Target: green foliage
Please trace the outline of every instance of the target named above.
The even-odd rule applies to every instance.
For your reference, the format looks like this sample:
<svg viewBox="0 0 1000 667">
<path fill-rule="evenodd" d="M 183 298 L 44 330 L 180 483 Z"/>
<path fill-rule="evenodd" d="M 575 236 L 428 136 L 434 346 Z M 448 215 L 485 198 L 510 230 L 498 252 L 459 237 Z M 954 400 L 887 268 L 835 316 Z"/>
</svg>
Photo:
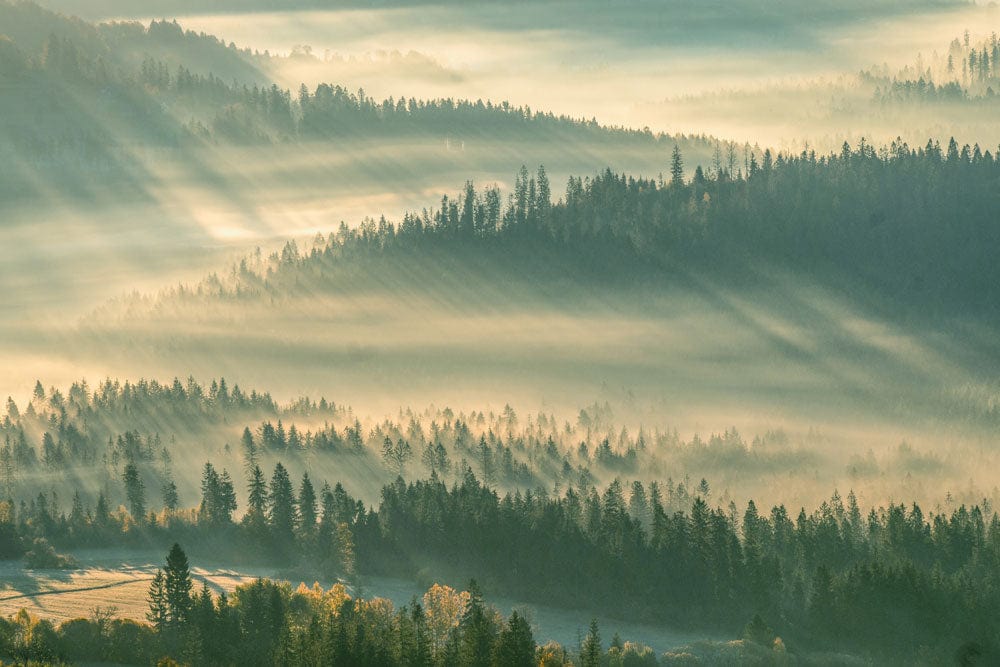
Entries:
<svg viewBox="0 0 1000 667">
<path fill-rule="evenodd" d="M 165 575 L 163 569 L 158 569 L 150 585 L 147 596 L 147 600 L 149 607 L 149 611 L 147 614 L 147 619 L 157 631 L 163 631 L 167 624 L 169 612 L 166 590 Z"/>
<path fill-rule="evenodd" d="M 755 614 L 751 620 L 744 628 L 742 636 L 745 640 L 766 646 L 772 646 L 776 637 L 775 633 L 767 624 L 759 614 Z"/>
<path fill-rule="evenodd" d="M 169 551 L 163 573 L 164 573 L 163 592 L 166 609 L 166 623 L 168 628 L 176 630 L 182 626 L 188 619 L 192 606 L 192 594 L 193 583 L 186 554 L 176 542 Z"/>
<path fill-rule="evenodd" d="M 52 545 L 43 537 L 38 537 L 33 540 L 31 549 L 24 554 L 25 567 L 32 569 L 74 569 L 77 565 L 76 560 L 70 556 L 58 554 Z"/>
<path fill-rule="evenodd" d="M 598 624 L 595 618 L 591 622 L 590 627 L 581 647 L 581 663 L 583 667 L 601 667 L 603 652 Z"/>
<path fill-rule="evenodd" d="M 123 475 L 123 480 L 129 505 L 131 515 L 136 522 L 141 523 L 145 521 L 146 517 L 145 491 L 143 482 L 135 464 L 130 461 L 125 467 Z"/>
<path fill-rule="evenodd" d="M 530 627 L 526 619 L 515 610 L 511 615 L 506 626 L 501 631 L 494 650 L 493 663 L 496 667 L 532 667 L 536 666 L 535 657 L 537 647 Z"/>
<path fill-rule="evenodd" d="M 270 503 L 269 522 L 272 538 L 280 550 L 286 550 L 292 548 L 297 520 L 293 487 L 285 467 L 279 462 L 275 467 L 270 484 Z"/>
</svg>

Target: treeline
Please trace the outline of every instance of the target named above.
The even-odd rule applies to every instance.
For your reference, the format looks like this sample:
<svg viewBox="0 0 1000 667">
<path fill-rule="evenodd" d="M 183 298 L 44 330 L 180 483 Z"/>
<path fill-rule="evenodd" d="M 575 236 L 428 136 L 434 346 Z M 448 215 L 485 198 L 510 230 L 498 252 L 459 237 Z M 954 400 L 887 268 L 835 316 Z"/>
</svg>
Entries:
<svg viewBox="0 0 1000 667">
<path fill-rule="evenodd" d="M 615 476 L 661 475 L 667 482 L 669 508 L 686 508 L 699 478 L 737 471 L 771 474 L 795 469 L 816 458 L 800 449 L 780 430 L 745 439 L 734 428 L 703 437 L 682 438 L 675 429 L 615 427 L 610 406 L 596 403 L 579 411 L 573 424 L 544 413 L 522 416 L 508 406 L 499 412 L 455 413 L 448 408 L 401 412 L 399 418 L 363 424 L 344 406 L 305 397 L 280 405 L 268 394 L 231 386 L 222 378 L 203 385 L 190 378 L 185 382 L 105 381 L 92 390 L 85 382 L 74 383 L 66 393 L 37 383 L 31 400 L 20 406 L 10 398 L 0 425 L 0 495 L 21 505 L 21 516 L 46 515 L 38 520 L 48 524 L 66 513 L 72 498 L 71 516 L 81 516 L 96 504 L 109 514 L 141 495 L 143 510 L 132 514 L 141 519 L 150 512 L 172 511 L 190 502 L 194 491 L 206 488 L 190 461 L 223 460 L 233 476 L 257 466 L 267 471 L 280 461 L 300 472 L 316 465 L 344 467 L 373 482 L 373 491 L 398 476 L 409 478 L 435 474 L 442 480 L 460 482 L 469 468 L 488 485 L 504 489 L 586 485 Z M 873 460 L 854 476 L 878 474 L 879 464 Z M 919 452 L 907 450 L 914 460 L 923 461 Z M 925 472 L 937 470 L 929 460 Z"/>
<path fill-rule="evenodd" d="M 135 21 L 113 21 L 94 23 L 59 13 L 29 0 L 4 0 L 0 5 L 0 33 L 15 41 L 22 55 L 30 59 L 40 59 L 53 41 L 70 45 L 83 62 L 104 62 L 109 68 L 135 71 L 144 59 L 153 58 L 167 62 L 174 68 L 180 65 L 206 75 L 210 70 L 226 80 L 262 81 L 263 77 L 257 68 L 258 60 L 267 55 L 224 42 L 216 36 L 183 29 L 176 21 L 153 20 L 145 24 Z"/>
<path fill-rule="evenodd" d="M 344 418 L 346 410 L 321 399 L 317 402 L 305 397 L 280 406 L 268 393 L 244 392 L 237 384 L 230 389 L 223 377 L 203 386 L 189 377 L 185 383 L 176 378 L 171 385 L 143 379 L 134 382 L 105 380 L 92 390 L 85 381 L 72 384 L 66 394 L 54 387 L 47 392 L 37 381 L 31 398 L 21 410 L 13 399 L 8 398 L 4 417 L 0 422 L 0 435 L 3 439 L 0 455 L 0 480 L 9 485 L 12 479 L 39 466 L 55 470 L 86 464 L 110 464 L 117 470 L 119 460 L 148 461 L 178 453 L 167 450 L 168 442 L 179 435 L 203 434 L 205 430 L 230 420 L 250 420 L 289 417 Z"/>
<path fill-rule="evenodd" d="M 847 649 L 881 659 L 942 659 L 964 650 L 995 656 L 1000 606 L 1000 519 L 990 507 L 960 507 L 948 513 L 926 513 L 917 505 L 892 504 L 864 512 L 851 492 L 845 500 L 837 494 L 810 513 L 778 505 L 765 512 L 750 500 L 743 511 L 710 505 L 705 496 L 696 495 L 687 511 L 667 511 L 661 485 L 614 481 L 603 489 L 579 485 L 560 493 L 537 490 L 502 494 L 480 483 L 468 468 L 461 483 L 449 487 L 437 478 L 408 484 L 400 480 L 383 488 L 379 509 L 367 508 L 338 487 L 322 489 L 320 504 L 307 476 L 296 493 L 280 464 L 268 485 L 256 469 L 250 472 L 250 508 L 237 524 L 229 487 L 206 465 L 205 494 L 197 512 L 164 512 L 155 523 L 130 520 L 104 524 L 102 545 L 135 545 L 138 535 L 157 544 L 177 539 L 217 551 L 218 544 L 269 555 L 278 562 L 297 562 L 319 576 L 354 576 L 359 573 L 417 576 L 417 569 L 453 578 L 476 573 L 489 589 L 530 601 L 666 625 L 735 634 L 755 616 L 792 651 Z M 19 518 L 8 502 L 0 505 L 0 535 L 7 541 L 36 540 L 50 529 L 32 517 Z"/>
<path fill-rule="evenodd" d="M 968 30 L 962 37 L 953 39 L 944 54 L 928 62 L 921 55 L 915 63 L 906 66 L 891 75 L 886 67 L 867 70 L 861 73 L 861 81 L 875 84 L 874 101 L 882 105 L 948 104 L 963 103 L 993 104 L 996 100 L 996 93 L 1000 88 L 1000 37 L 994 32 L 987 38 L 973 43 Z"/>
<path fill-rule="evenodd" d="M 977 319 L 996 318 L 1000 277 L 991 252 L 1000 242 L 1000 203 L 995 186 L 1000 174 L 1000 162 L 991 150 L 952 141 L 943 146 L 934 140 L 917 149 L 899 141 L 877 149 L 862 140 L 855 148 L 845 144 L 839 153 L 762 154 L 751 150 L 720 155 L 711 167 L 696 166 L 691 179 L 684 177 L 683 156 L 675 151 L 668 178 L 641 178 L 606 171 L 589 178 L 571 177 L 561 197 L 552 192 L 544 167 L 533 174 L 522 168 L 506 196 L 493 185 L 479 190 L 470 181 L 456 197 L 443 197 L 438 208 L 404 215 L 400 222 L 367 219 L 355 229 L 343 225 L 304 253 L 292 242 L 277 254 L 247 258 L 227 276 L 213 275 L 198 287 L 168 291 L 159 303 L 166 313 L 181 298 L 249 297 L 266 294 L 276 298 L 317 290 L 337 290 L 359 258 L 385 257 L 390 260 L 420 252 L 474 258 L 486 268 L 499 265 L 552 274 L 571 271 L 577 281 L 590 277 L 604 284 L 622 276 L 677 280 L 692 272 L 723 282 L 752 283 L 762 269 L 779 268 L 837 285 L 837 290 L 876 301 L 884 313 L 947 312 Z"/>
<path fill-rule="evenodd" d="M 935 103 L 949 103 L 964 102 L 968 100 L 968 93 L 958 83 L 953 81 L 937 85 L 922 78 L 917 80 L 893 81 L 884 87 L 880 86 L 876 88 L 874 98 L 877 103 L 884 104 Z M 995 96 L 992 89 L 988 89 L 985 97 L 989 99 Z"/>
<path fill-rule="evenodd" d="M 253 53 L 225 44 L 213 36 L 183 30 L 176 22 L 154 21 L 147 27 L 134 23 L 89 24 L 50 13 L 31 3 L 0 3 L 0 81 L 32 93 L 28 99 L 8 101 L 7 115 L 31 114 L 34 108 L 69 106 L 60 132 L 12 131 L 10 140 L 30 154 L 50 155 L 72 137 L 94 154 L 101 143 L 116 145 L 143 139 L 155 146 L 175 147 L 188 140 L 205 138 L 228 142 L 246 143 L 339 138 L 370 138 L 401 134 L 449 137 L 457 142 L 475 138 L 544 137 L 552 141 L 590 141 L 668 146 L 678 140 L 709 146 L 706 137 L 669 137 L 648 131 L 603 126 L 592 120 L 575 119 L 500 102 L 445 99 L 423 100 L 408 98 L 377 100 L 360 92 L 325 83 L 310 91 L 303 85 L 294 93 L 267 81 L 256 66 L 270 55 Z M 105 107 L 105 117 L 116 120 L 113 126 L 88 128 L 87 108 L 93 105 Z M 93 99 L 74 110 L 81 92 Z M 39 96 L 51 100 L 51 104 L 33 104 Z"/>
</svg>

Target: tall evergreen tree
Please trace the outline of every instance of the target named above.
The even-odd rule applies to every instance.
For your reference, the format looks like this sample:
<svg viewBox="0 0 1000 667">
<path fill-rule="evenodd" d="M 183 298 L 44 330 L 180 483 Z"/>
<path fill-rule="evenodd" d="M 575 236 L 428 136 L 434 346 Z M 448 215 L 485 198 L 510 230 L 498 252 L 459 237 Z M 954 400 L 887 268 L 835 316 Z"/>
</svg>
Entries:
<svg viewBox="0 0 1000 667">
<path fill-rule="evenodd" d="M 515 610 L 511 615 L 507 624 L 501 632 L 495 648 L 493 662 L 494 667 L 532 667 L 536 664 L 535 657 L 537 647 L 528 621 Z"/>
<path fill-rule="evenodd" d="M 482 593 L 476 581 L 471 579 L 469 586 L 469 600 L 459 626 L 461 633 L 461 664 L 466 667 L 488 667 L 490 664 L 495 636 L 495 629 L 488 609 L 483 599 Z"/>
<path fill-rule="evenodd" d="M 254 465 L 250 472 L 248 487 L 248 494 L 247 505 L 248 509 L 247 518 L 251 520 L 258 520 L 263 521 L 267 514 L 268 497 L 267 484 L 265 477 L 259 466 Z"/>
<path fill-rule="evenodd" d="M 316 494 L 307 472 L 303 476 L 300 486 L 298 499 L 299 521 L 300 531 L 304 537 L 309 538 L 313 535 L 316 529 L 317 515 Z"/>
<path fill-rule="evenodd" d="M 672 150 L 670 172 L 671 176 L 670 183 L 671 187 L 679 187 L 684 185 L 684 169 L 682 156 L 679 147 L 675 144 Z"/>
<path fill-rule="evenodd" d="M 188 560 L 185 553 L 178 543 L 174 543 L 169 551 L 164 569 L 164 589 L 167 612 L 166 619 L 169 626 L 176 629 L 188 620 L 192 604 L 192 599 L 191 595 L 193 586 Z"/>
<path fill-rule="evenodd" d="M 601 667 L 603 652 L 598 624 L 595 618 L 590 623 L 590 628 L 581 648 L 581 661 L 582 667 Z"/>
<path fill-rule="evenodd" d="M 147 595 L 147 601 L 149 610 L 146 616 L 147 620 L 153 625 L 156 630 L 162 632 L 166 625 L 169 617 L 169 611 L 167 599 L 165 575 L 163 569 L 158 569 L 150 585 Z"/>
<path fill-rule="evenodd" d="M 145 523 L 146 513 L 145 494 L 144 485 L 135 463 L 129 462 L 125 467 L 123 474 L 123 479 L 130 513 L 134 521 L 140 524 Z"/>
<path fill-rule="evenodd" d="M 275 466 L 270 485 L 270 508 L 269 523 L 276 546 L 283 550 L 291 548 L 294 544 L 294 538 L 296 523 L 296 516 L 294 492 L 288 473 L 284 466 L 279 462 Z"/>
</svg>

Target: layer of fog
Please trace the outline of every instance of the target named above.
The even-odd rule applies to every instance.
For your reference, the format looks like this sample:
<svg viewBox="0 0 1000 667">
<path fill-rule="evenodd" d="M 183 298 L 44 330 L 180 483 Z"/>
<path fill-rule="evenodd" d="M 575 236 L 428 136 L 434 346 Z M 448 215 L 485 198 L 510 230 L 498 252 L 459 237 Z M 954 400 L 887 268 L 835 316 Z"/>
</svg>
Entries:
<svg viewBox="0 0 1000 667">
<path fill-rule="evenodd" d="M 353 227 L 367 216 L 397 218 L 405 211 L 438 205 L 442 194 L 452 192 L 469 178 L 480 184 L 495 183 L 509 191 L 512 178 L 522 164 L 544 164 L 551 174 L 556 196 L 570 174 L 595 172 L 607 168 L 655 177 L 669 167 L 669 147 L 651 142 L 631 142 L 618 148 L 610 141 L 593 144 L 561 144 L 539 140 L 505 141 L 457 135 L 450 137 L 421 137 L 237 147 L 210 146 L 181 154 L 164 150 L 138 156 L 145 172 L 141 193 L 124 192 L 110 185 L 95 189 L 88 197 L 66 196 L 54 187 L 44 201 L 0 205 L 0 285 L 0 313 L 8 316 L 0 330 L 60 326 L 108 299 L 134 291 L 151 292 L 178 282 L 192 282 L 259 246 L 272 247 L 291 237 L 335 230 L 342 221 Z M 708 161 L 708 144 L 690 160 Z M 191 169 L 192 162 L 204 165 L 203 169 Z M 9 343 L 4 353 L 15 355 Z"/>
<path fill-rule="evenodd" d="M 835 144 L 844 138 L 887 134 L 886 123 L 870 124 L 865 108 L 818 119 L 807 111 L 819 104 L 824 117 L 839 109 L 828 104 L 843 91 L 831 82 L 875 65 L 899 66 L 912 61 L 919 54 L 946 50 L 948 41 L 968 28 L 987 35 L 1000 19 L 995 6 L 916 6 L 871 14 L 852 7 L 819 15 L 772 12 L 766 7 L 717 12 L 712 8 L 650 7 L 646 4 L 566 7 L 556 2 L 517 6 L 435 7 L 183 15 L 179 19 L 183 26 L 216 34 L 279 57 L 263 61 L 261 66 L 289 87 L 332 80 L 377 96 L 434 96 L 503 99 L 577 117 L 595 117 L 602 122 L 669 132 L 705 133 L 763 145 Z M 787 90 L 809 89 L 806 114 L 788 100 Z M 932 122 L 913 129 L 915 136 L 939 129 L 949 133 L 948 115 L 942 115 L 941 129 Z M 735 103 L 718 108 L 720 91 L 733 91 Z M 697 108 L 691 108 L 691 97 L 707 96 Z M 737 103 L 748 96 L 753 97 L 745 107 Z"/>
<path fill-rule="evenodd" d="M 983 32 L 998 19 L 995 8 L 878 7 L 870 12 L 801 10 L 777 17 L 765 9 L 724 12 L 657 8 L 654 20 L 641 20 L 647 6 L 565 12 L 560 4 L 505 8 L 433 7 L 183 16 L 181 24 L 281 56 L 254 63 L 294 89 L 301 82 L 335 81 L 377 96 L 447 96 L 500 99 L 608 122 L 668 131 L 707 132 L 762 146 L 829 148 L 865 136 L 876 143 L 902 135 L 913 145 L 922 145 L 929 135 L 989 146 L 1000 142 L 1000 133 L 989 109 L 872 109 L 869 89 L 857 86 L 855 71 L 883 62 L 893 67 L 912 62 L 916 53 L 938 51 L 970 24 Z M 501 142 L 416 137 L 409 141 L 336 142 L 279 148 L 208 150 L 192 162 L 161 154 L 135 155 L 140 202 L 109 183 L 85 201 L 62 194 L 55 182 L 45 198 L 19 210 L 3 209 L 0 312 L 19 319 L 29 311 L 47 313 L 46 327 L 118 293 L 193 279 L 256 245 L 385 214 L 389 218 L 428 206 L 469 178 L 504 185 L 520 164 L 545 164 L 557 185 L 570 173 L 585 174 L 607 167 L 652 176 L 667 167 L 666 147 L 644 149 Z M 688 166 L 712 163 L 709 151 L 684 155 Z"/>
<path fill-rule="evenodd" d="M 307 395 L 349 406 L 369 427 L 409 406 L 502 412 L 507 403 L 521 414 L 551 413 L 574 424 L 580 408 L 596 402 L 613 406 L 615 428 L 677 429 L 685 440 L 737 427 L 746 439 L 781 430 L 790 440 L 751 466 L 744 452 L 722 451 L 665 454 L 676 476 L 705 477 L 739 503 L 752 496 L 762 503 L 816 504 L 834 489 L 855 488 L 864 502 L 875 504 L 902 497 L 940 504 L 945 491 L 980 499 L 998 484 L 991 467 L 967 462 L 987 460 L 998 396 L 993 373 L 972 331 L 899 326 L 824 288 L 785 276 L 769 276 L 739 292 L 716 285 L 708 278 L 580 285 L 572 275 L 513 275 L 504 256 L 475 264 L 442 255 L 351 263 L 343 280 L 301 284 L 297 293 L 261 297 L 196 297 L 130 301 L 97 310 L 76 325 L 9 334 L 2 360 L 5 386 L 23 408 L 36 377 L 58 388 L 85 377 L 93 387 L 103 378 L 225 377 L 230 385 L 267 390 L 281 401 Z M 206 456 L 233 472 L 243 467 L 237 444 L 243 424 L 232 423 L 178 441 L 193 467 L 177 477 L 188 502 L 197 492 L 198 469 Z M 307 468 L 316 480 L 345 481 L 349 491 L 375 502 L 379 485 L 392 477 L 373 461 L 310 459 L 306 467 L 287 462 L 295 475 Z M 323 426 L 314 420 L 297 419 L 301 431 Z M 164 438 L 184 430 L 183 425 L 165 424 Z"/>
<path fill-rule="evenodd" d="M 680 427 L 687 436 L 735 426 L 748 435 L 780 428 L 838 454 L 812 486 L 801 476 L 783 490 L 798 498 L 828 492 L 849 467 L 879 475 L 904 438 L 923 451 L 973 451 L 948 428 L 952 401 L 996 404 L 996 392 L 967 341 L 944 332 L 904 331 L 819 288 L 780 279 L 768 292 L 735 294 L 712 288 L 571 292 L 572 285 L 555 284 L 547 295 L 461 273 L 449 276 L 446 289 L 423 289 L 440 275 L 438 266 L 410 266 L 365 290 L 307 295 L 273 303 L 214 303 L 141 317 L 93 316 L 80 326 L 76 318 L 109 297 L 194 279 L 251 249 L 363 218 L 434 205 L 468 178 L 505 185 L 520 164 L 546 164 L 557 192 L 567 173 L 587 174 L 606 166 L 652 176 L 669 163 L 663 151 L 418 139 L 405 146 L 396 141 L 205 150 L 203 171 L 187 172 L 168 156 L 148 160 L 144 196 L 136 202 L 109 188 L 82 202 L 53 191 L 44 205 L 4 212 L 1 249 L 0 393 L 24 402 L 37 378 L 62 388 L 79 378 L 220 377 L 289 398 L 305 393 L 348 403 L 373 421 L 406 405 L 500 410 L 504 404 L 571 415 L 593 400 L 612 400 L 627 423 Z M 858 113 L 867 93 L 853 86 L 852 72 L 877 63 L 908 64 L 916 52 L 940 50 L 967 26 L 987 29 L 998 17 L 989 7 L 805 24 L 773 38 L 775 21 L 720 26 L 652 23 L 644 30 L 606 28 L 597 20 L 567 27 L 542 6 L 505 20 L 508 10 L 407 9 L 181 17 L 182 24 L 285 56 L 264 65 L 286 85 L 332 80 L 376 95 L 487 97 L 609 122 L 672 131 L 709 132 L 765 145 L 837 144 L 841 135 L 921 133 L 922 111 L 905 120 Z M 974 476 L 977 490 L 996 484 L 986 468 L 952 467 L 948 483 Z M 992 143 L 993 123 L 973 116 L 961 139 Z M 871 499 L 921 495 L 895 476 Z M 722 483 L 754 494 L 753 482 L 734 473 Z M 942 139 L 957 126 L 952 119 L 931 130 Z"/>
</svg>

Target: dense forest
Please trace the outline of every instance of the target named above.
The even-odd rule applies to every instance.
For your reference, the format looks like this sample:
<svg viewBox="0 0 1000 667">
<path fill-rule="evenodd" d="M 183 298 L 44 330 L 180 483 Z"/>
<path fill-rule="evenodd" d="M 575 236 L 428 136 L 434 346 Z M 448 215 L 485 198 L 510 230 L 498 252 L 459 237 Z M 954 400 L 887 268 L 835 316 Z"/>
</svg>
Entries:
<svg viewBox="0 0 1000 667">
<path fill-rule="evenodd" d="M 0 378 L 0 523 L 0 664 L 343 665 L 651 667 L 678 664 L 1000 664 L 1000 383 L 1000 267 L 1000 150 L 988 126 L 1000 92 L 1000 37 L 963 34 L 931 59 L 858 71 L 865 40 L 889 40 L 877 17 L 901 33 L 931 18 L 979 16 L 958 0 L 699 3 L 536 0 L 484 3 L 346 0 L 342 4 L 158 0 L 143 11 L 229 12 L 268 14 L 256 28 L 308 37 L 332 30 L 322 59 L 303 40 L 282 56 L 183 28 L 177 20 L 87 22 L 23 1 L 0 0 L 0 262 L 12 285 L 0 292 Z M 677 130 L 696 126 L 665 111 L 700 108 L 722 116 L 727 140 Z M 132 16 L 118 0 L 51 0 L 94 16 Z M 600 123 L 599 118 L 656 118 L 653 129 Z M 579 631 L 553 630 L 533 614 L 555 614 Z M 737 127 L 780 125 L 781 140 Z M 129 606 L 78 603 L 117 593 Z M 350 73 L 350 65 L 389 53 L 385 62 Z M 602 630 L 623 622 L 640 642 Z M 377 96 L 354 84 L 372 71 Z M 811 130 L 796 139 L 796 113 Z M 816 72 L 851 72 L 831 83 Z"/>
<path fill-rule="evenodd" d="M 617 633 L 605 640 L 595 619 L 576 647 L 564 647 L 553 641 L 537 643 L 529 617 L 515 610 L 506 619 L 486 601 L 475 579 L 462 592 L 436 583 L 399 610 L 387 599 L 354 597 L 341 582 L 325 590 L 320 586 L 291 588 L 290 584 L 261 579 L 239 586 L 230 594 L 213 595 L 207 585 L 197 588 L 185 551 L 175 542 L 149 587 L 147 623 L 116 618 L 105 606 L 94 609 L 90 617 L 70 620 L 57 625 L 22 612 L 9 620 L 0 618 L 0 656 L 11 656 L 17 664 L 55 664 L 61 660 L 170 665 L 377 665 L 517 667 L 579 665 L 583 667 L 653 667 L 658 664 L 684 664 L 696 658 L 686 650 L 665 652 L 660 661 L 649 646 L 622 640 Z M 744 628 L 742 640 L 716 647 L 706 645 L 698 648 L 726 657 L 762 661 L 787 659 L 787 648 L 758 615 Z"/>
<path fill-rule="evenodd" d="M 85 382 L 73 384 L 66 393 L 37 384 L 31 401 L 21 408 L 10 398 L 0 428 L 0 494 L 31 508 L 38 499 L 56 515 L 74 491 L 78 500 L 113 507 L 130 504 L 142 487 L 142 509 L 178 509 L 183 499 L 205 491 L 206 471 L 183 462 L 193 456 L 232 462 L 234 474 L 283 462 L 303 471 L 321 469 L 330 462 L 335 470 L 355 469 L 358 479 L 353 486 L 368 499 L 377 499 L 381 485 L 400 477 L 435 475 L 441 479 L 460 483 L 470 468 L 491 487 L 512 490 L 540 487 L 588 486 L 613 477 L 655 473 L 666 478 L 667 508 L 686 508 L 695 485 L 688 476 L 670 477 L 681 470 L 725 471 L 754 469 L 761 473 L 783 473 L 815 460 L 815 455 L 792 444 L 787 434 L 774 430 L 746 441 L 735 429 L 686 440 L 675 429 L 639 428 L 636 433 L 615 425 L 611 407 L 597 403 L 580 410 L 572 424 L 545 413 L 520 417 L 509 405 L 502 411 L 455 413 L 450 408 L 401 411 L 397 418 L 363 424 L 348 408 L 303 397 L 288 404 L 278 404 L 267 393 L 246 392 L 222 379 L 205 386 L 192 380 L 162 384 L 156 381 L 104 382 L 92 391 Z M 916 472 L 937 467 L 934 460 L 908 448 L 888 464 Z M 229 471 L 219 470 L 219 481 L 233 484 Z"/>
<path fill-rule="evenodd" d="M 52 514 L 43 495 L 29 508 L 0 503 L 2 545 L 7 558 L 28 550 L 29 567 L 65 567 L 51 546 L 166 544 L 176 539 L 215 551 L 224 544 L 282 562 L 298 561 L 319 578 L 345 577 L 388 572 L 454 577 L 477 571 L 488 589 L 520 595 L 523 599 L 633 617 L 650 622 L 737 634 L 757 617 L 767 647 L 780 635 L 783 649 L 802 654 L 834 648 L 893 661 L 946 659 L 956 654 L 995 655 L 997 588 L 995 580 L 1000 552 L 1000 520 L 990 507 L 960 507 L 948 513 L 925 515 L 919 506 L 894 505 L 862 511 L 852 493 L 845 501 L 837 494 L 811 513 L 778 506 L 762 513 L 751 500 L 742 512 L 712 507 L 702 495 L 695 496 L 688 511 L 667 511 L 662 487 L 614 481 L 602 490 L 580 484 L 555 495 L 542 489 L 502 494 L 479 482 L 468 468 L 463 482 L 450 488 L 435 476 L 409 485 L 401 479 L 383 488 L 379 509 L 367 509 L 338 486 L 317 492 L 307 474 L 296 488 L 279 462 L 269 483 L 256 466 L 248 473 L 248 508 L 238 520 L 231 479 L 206 465 L 199 508 L 144 513 L 141 486 L 129 490 L 132 511 L 110 511 L 102 495 L 94 509 L 75 499 L 70 513 Z M 260 658 L 265 665 L 276 661 L 277 634 Z M 200 601 L 216 615 L 227 608 L 223 597 L 215 607 L 206 592 Z M 188 657 L 197 663 L 217 664 L 216 659 L 196 652 Z M 314 643 L 325 634 L 311 629 Z M 209 652 L 207 643 L 188 644 Z M 371 664 L 395 662 L 382 656 Z M 299 622 L 300 632 L 316 624 Z"/>
<path fill-rule="evenodd" d="M 668 174 L 656 180 L 605 171 L 588 178 L 570 177 L 563 194 L 554 193 L 543 167 L 533 174 L 524 168 L 515 177 L 513 192 L 504 194 L 494 185 L 479 190 L 470 181 L 456 197 L 443 197 L 439 207 L 405 215 L 398 223 L 373 219 L 318 239 L 306 253 L 292 243 L 270 257 L 250 256 L 225 276 L 214 275 L 196 288 L 175 288 L 164 295 L 159 307 L 169 313 L 174 300 L 290 295 L 302 290 L 338 289 L 337 279 L 353 257 L 392 257 L 423 252 L 499 258 L 508 266 L 536 258 L 562 269 L 569 263 L 582 268 L 572 275 L 583 280 L 588 270 L 605 282 L 624 275 L 633 281 L 644 272 L 666 271 L 674 282 L 699 273 L 747 285 L 771 270 L 804 273 L 837 284 L 840 291 L 874 301 L 887 313 L 963 313 L 966 319 L 995 320 L 999 277 L 991 254 L 998 241 L 995 220 L 1000 209 L 996 186 L 1000 175 L 1000 161 L 989 148 L 957 144 L 953 138 L 944 145 L 931 140 L 917 149 L 902 142 L 876 148 L 863 141 L 833 154 L 719 151 L 711 167 L 696 166 L 691 179 L 685 177 L 683 154 L 675 150 Z M 126 301 L 134 308 L 149 299 L 139 298 Z"/>
<path fill-rule="evenodd" d="M 812 510 L 777 505 L 768 509 L 715 490 L 710 480 L 672 479 L 661 455 L 672 448 L 706 460 L 737 456 L 744 472 L 767 463 L 769 449 L 788 466 L 796 462 L 780 449 L 781 433 L 755 440 L 751 449 L 735 431 L 684 444 L 672 433 L 646 432 L 609 439 L 606 409 L 596 405 L 580 414 L 576 430 L 541 415 L 521 433 L 516 413 L 459 415 L 443 412 L 427 433 L 417 419 L 364 430 L 345 408 L 306 399 L 281 407 L 267 395 L 214 381 L 209 388 L 193 383 L 107 383 L 90 392 L 82 383 L 64 394 L 40 387 L 23 411 L 9 401 L 0 456 L 6 498 L 0 505 L 0 556 L 25 559 L 29 567 L 72 567 L 72 560 L 58 552 L 97 547 L 165 548 L 175 541 L 234 563 L 273 563 L 324 581 L 382 575 L 460 582 L 474 576 L 486 590 L 591 613 L 738 636 L 745 626 L 769 652 L 780 635 L 782 650 L 804 656 L 832 649 L 888 660 L 946 659 L 958 652 L 991 656 L 995 650 L 1000 521 L 991 499 L 925 510 L 915 503 L 862 507 L 854 493 L 835 494 Z M 263 420 L 243 429 L 233 456 L 215 446 L 205 448 L 198 490 L 178 492 L 177 466 L 197 455 L 149 431 L 172 423 L 191 430 L 206 422 L 232 421 L 238 433 L 240 420 Z M 273 651 L 331 651 L 343 599 L 319 617 L 296 615 L 281 622 L 260 657 L 264 664 L 285 660 Z M 327 456 L 338 461 L 335 470 L 350 470 L 349 459 L 360 460 L 386 481 L 368 502 L 346 490 L 358 486 L 357 474 L 325 480 L 316 473 Z M 355 650 L 382 651 L 372 665 L 411 659 L 397 647 L 410 634 L 401 620 L 414 606 L 387 625 L 395 635 L 346 641 Z M 201 664 L 235 661 L 228 643 L 186 642 L 185 660 Z M 278 586 L 256 591 L 285 609 L 315 609 L 304 602 L 329 594 L 306 591 L 302 600 Z M 207 619 L 226 617 L 229 601 L 198 594 Z M 140 633 L 144 652 L 159 646 L 156 632 L 126 623 L 118 631 Z M 292 421 L 308 416 L 348 425 L 299 431 Z M 499 620 L 477 656 L 485 660 L 502 641 Z M 7 626 L 15 644 L 37 621 L 24 617 Z M 68 657 L 54 630 L 46 625 L 44 650 Z M 586 439 L 574 451 L 557 441 L 561 431 Z M 92 638 L 89 650 L 112 656 L 116 649 Z M 135 429 L 108 436 L 122 420 L 136 425 Z"/>
</svg>

